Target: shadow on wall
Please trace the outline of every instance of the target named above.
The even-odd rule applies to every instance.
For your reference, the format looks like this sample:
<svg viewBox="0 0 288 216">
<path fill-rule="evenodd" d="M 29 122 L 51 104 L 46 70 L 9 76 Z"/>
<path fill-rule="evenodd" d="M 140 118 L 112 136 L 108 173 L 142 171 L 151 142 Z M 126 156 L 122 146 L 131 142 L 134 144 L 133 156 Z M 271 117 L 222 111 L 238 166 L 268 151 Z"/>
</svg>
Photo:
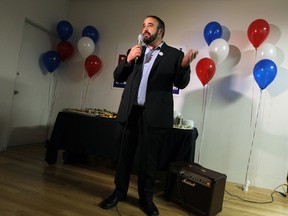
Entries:
<svg viewBox="0 0 288 216">
<path fill-rule="evenodd" d="M 283 93 L 288 90 L 288 69 L 286 69 L 282 67 L 278 67 L 278 71 L 274 81 L 267 87 L 267 91 L 269 92 L 271 96 L 275 97 Z"/>
<path fill-rule="evenodd" d="M 13 129 L 8 139 L 8 148 L 13 147 L 25 145 L 30 144 L 45 143 L 47 138 L 47 127 L 45 126 L 36 126 L 32 127 L 18 127 Z"/>
<path fill-rule="evenodd" d="M 214 81 L 213 84 L 208 90 L 208 94 L 206 103 L 207 107 L 212 101 L 214 108 L 219 109 L 225 108 L 228 104 L 234 103 L 240 99 L 245 96 L 240 92 L 236 91 L 233 87 L 235 81 L 236 83 L 237 76 L 230 75 Z M 196 122 L 201 122 L 201 118 L 199 117 L 198 113 L 202 113 L 204 87 L 203 88 L 192 92 L 187 93 L 184 100 L 186 104 L 183 104 L 183 114 L 185 118 L 192 119 Z M 248 88 L 248 83 L 241 86 L 244 88 Z"/>
<path fill-rule="evenodd" d="M 208 91 L 208 95 L 207 99 L 210 100 L 209 94 L 211 94 L 210 90 L 213 90 L 212 96 L 212 100 L 216 103 L 216 106 L 220 108 L 224 106 L 224 108 L 228 104 L 237 100 L 243 95 L 235 90 L 233 85 L 239 79 L 237 74 L 232 74 L 233 68 L 240 62 L 241 56 L 240 50 L 236 47 L 232 45 L 229 45 L 229 53 L 227 59 L 219 65 L 217 65 L 215 75 L 212 79 L 208 85 L 209 86 Z M 201 113 L 201 108 L 203 99 L 204 89 L 205 88 L 203 85 L 203 89 L 199 89 L 187 94 L 185 98 L 185 105 L 183 105 L 183 112 L 184 116 L 190 119 L 194 119 L 197 123 L 197 113 Z M 242 84 L 242 88 L 249 88 L 247 87 Z M 197 79 L 196 75 L 192 79 Z M 196 110 L 198 106 L 199 110 Z"/>
</svg>

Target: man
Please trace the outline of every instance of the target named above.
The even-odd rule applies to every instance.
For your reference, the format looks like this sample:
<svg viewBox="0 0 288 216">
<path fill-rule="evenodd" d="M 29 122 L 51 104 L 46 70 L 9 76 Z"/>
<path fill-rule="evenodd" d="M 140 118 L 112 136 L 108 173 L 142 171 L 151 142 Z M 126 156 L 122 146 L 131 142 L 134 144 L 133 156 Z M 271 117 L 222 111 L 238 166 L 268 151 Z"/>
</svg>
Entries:
<svg viewBox="0 0 288 216">
<path fill-rule="evenodd" d="M 162 40 L 165 33 L 165 24 L 158 16 L 147 16 L 144 20 L 142 28 L 143 42 L 147 45 L 143 46 L 138 44 L 132 47 L 128 52 L 127 56 L 116 68 L 114 72 L 114 79 L 118 82 L 126 82 L 119 108 L 117 118 L 123 128 L 123 135 L 119 160 L 118 167 L 115 178 L 115 183 L 116 187 L 112 195 L 102 202 L 100 206 L 105 209 L 109 209 L 117 205 L 119 201 L 126 199 L 134 157 L 137 148 L 139 148 L 140 155 L 139 162 L 138 187 L 139 203 L 148 216 L 154 216 L 159 215 L 159 211 L 153 201 L 153 193 L 155 176 L 157 169 L 157 156 L 160 145 L 163 141 L 168 129 L 173 126 L 173 85 L 181 89 L 185 88 L 188 84 L 190 80 L 190 63 L 196 56 L 198 52 L 190 50 L 185 55 L 179 50 L 169 46 Z"/>
</svg>

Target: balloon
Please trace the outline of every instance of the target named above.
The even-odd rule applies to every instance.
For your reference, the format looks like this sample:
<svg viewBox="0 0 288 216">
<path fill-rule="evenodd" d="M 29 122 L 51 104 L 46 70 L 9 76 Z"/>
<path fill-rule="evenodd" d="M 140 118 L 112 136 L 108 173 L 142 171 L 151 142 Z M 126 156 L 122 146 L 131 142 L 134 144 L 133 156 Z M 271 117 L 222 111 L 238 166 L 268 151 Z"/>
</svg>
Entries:
<svg viewBox="0 0 288 216">
<path fill-rule="evenodd" d="M 254 78 L 257 83 L 262 90 L 266 88 L 275 78 L 277 73 L 277 67 L 275 63 L 271 60 L 267 59 L 263 59 L 256 63 L 256 64 L 254 67 L 253 72 Z"/>
<path fill-rule="evenodd" d="M 83 58 L 86 58 L 94 52 L 95 46 L 95 45 L 92 39 L 88 37 L 83 37 L 79 39 L 78 44 L 78 50 L 80 54 Z"/>
<path fill-rule="evenodd" d="M 199 79 L 203 85 L 204 86 L 212 79 L 215 73 L 216 69 L 216 68 L 215 64 L 213 60 L 207 57 L 205 58 L 200 59 L 196 65 L 196 73 Z"/>
<path fill-rule="evenodd" d="M 89 77 L 91 78 L 101 69 L 102 63 L 100 58 L 95 55 L 92 55 L 88 56 L 85 60 L 85 68 L 87 72 Z"/>
<path fill-rule="evenodd" d="M 276 59 L 276 56 L 277 52 L 275 46 L 270 43 L 265 43 L 260 46 L 259 47 L 257 50 L 257 59 L 258 61 L 263 59 L 267 59 L 274 60 Z"/>
<path fill-rule="evenodd" d="M 98 36 L 99 38 L 98 32 L 96 28 L 92 26 L 87 26 L 83 29 L 82 34 L 82 36 L 85 37 L 90 37 L 93 41 L 95 44 L 98 40 Z"/>
<path fill-rule="evenodd" d="M 228 55 L 229 51 L 229 47 L 228 43 L 224 39 L 220 38 L 213 40 L 209 47 L 209 55 L 212 60 L 217 64 L 218 64 L 225 60 Z"/>
<path fill-rule="evenodd" d="M 269 34 L 270 30 L 270 27 L 266 20 L 260 19 L 256 19 L 258 20 L 254 20 L 249 26 L 247 30 L 247 33 L 249 41 L 251 42 L 255 49 L 256 49 L 262 44 Z"/>
<path fill-rule="evenodd" d="M 208 45 L 209 46 L 213 40 L 218 39 L 216 38 L 221 38 L 222 34 L 222 26 L 217 22 L 214 21 L 209 23 L 205 26 L 204 31 L 204 37 Z"/>
<path fill-rule="evenodd" d="M 60 57 L 58 53 L 54 51 L 49 51 L 44 54 L 43 59 L 44 65 L 46 68 L 50 73 L 54 72 L 54 71 L 60 64 Z"/>
<path fill-rule="evenodd" d="M 73 28 L 71 24 L 67 21 L 65 20 L 61 20 L 63 21 L 58 22 L 57 27 L 57 32 L 61 40 L 64 41 L 70 38 L 73 32 Z"/>
<path fill-rule="evenodd" d="M 66 41 L 62 41 L 60 42 L 59 42 L 57 46 L 57 50 L 60 56 L 60 58 L 63 62 L 64 61 L 73 55 L 74 51 L 73 45 L 70 42 Z"/>
</svg>

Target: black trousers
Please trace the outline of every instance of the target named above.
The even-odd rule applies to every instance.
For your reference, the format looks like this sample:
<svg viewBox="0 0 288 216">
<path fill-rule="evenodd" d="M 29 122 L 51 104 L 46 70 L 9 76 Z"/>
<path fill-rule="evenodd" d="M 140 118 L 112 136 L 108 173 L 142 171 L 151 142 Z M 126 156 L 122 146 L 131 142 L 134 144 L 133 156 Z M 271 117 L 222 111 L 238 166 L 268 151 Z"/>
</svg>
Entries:
<svg viewBox="0 0 288 216">
<path fill-rule="evenodd" d="M 152 201 L 153 199 L 155 177 L 157 169 L 157 157 L 159 149 L 160 144 L 165 141 L 165 136 L 167 132 L 167 128 L 154 128 L 149 125 L 145 119 L 143 114 L 146 108 L 138 106 L 134 106 L 128 119 L 128 122 L 124 125 L 122 125 L 122 133 L 121 148 L 118 162 L 118 166 L 115 178 L 116 189 L 115 192 L 120 197 L 124 197 L 127 195 L 130 179 L 131 172 L 133 167 L 135 155 L 138 147 L 139 155 L 138 182 L 138 190 L 139 198 L 144 201 Z"/>
</svg>

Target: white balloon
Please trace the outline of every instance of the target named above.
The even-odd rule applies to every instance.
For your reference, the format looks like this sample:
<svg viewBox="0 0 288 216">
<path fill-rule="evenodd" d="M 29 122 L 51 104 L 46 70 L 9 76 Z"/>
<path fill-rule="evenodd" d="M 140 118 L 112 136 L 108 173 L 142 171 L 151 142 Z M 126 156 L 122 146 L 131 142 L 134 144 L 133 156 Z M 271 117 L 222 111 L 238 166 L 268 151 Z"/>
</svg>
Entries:
<svg viewBox="0 0 288 216">
<path fill-rule="evenodd" d="M 275 61 L 277 53 L 275 46 L 270 43 L 264 43 L 266 44 L 262 44 L 259 48 L 258 46 L 257 53 L 257 57 L 256 55 L 257 61 L 264 59 L 267 59 Z"/>
<path fill-rule="evenodd" d="M 214 40 L 213 40 L 211 44 L 209 46 L 209 55 L 212 60 L 217 64 L 221 63 L 222 62 L 227 58 L 229 51 L 229 46 L 226 40 L 222 39 L 223 38 L 219 38 Z"/>
<path fill-rule="evenodd" d="M 95 45 L 93 41 L 90 37 L 84 37 L 80 38 L 77 45 L 78 45 L 78 50 L 81 56 L 85 59 L 93 53 L 95 48 Z"/>
</svg>

